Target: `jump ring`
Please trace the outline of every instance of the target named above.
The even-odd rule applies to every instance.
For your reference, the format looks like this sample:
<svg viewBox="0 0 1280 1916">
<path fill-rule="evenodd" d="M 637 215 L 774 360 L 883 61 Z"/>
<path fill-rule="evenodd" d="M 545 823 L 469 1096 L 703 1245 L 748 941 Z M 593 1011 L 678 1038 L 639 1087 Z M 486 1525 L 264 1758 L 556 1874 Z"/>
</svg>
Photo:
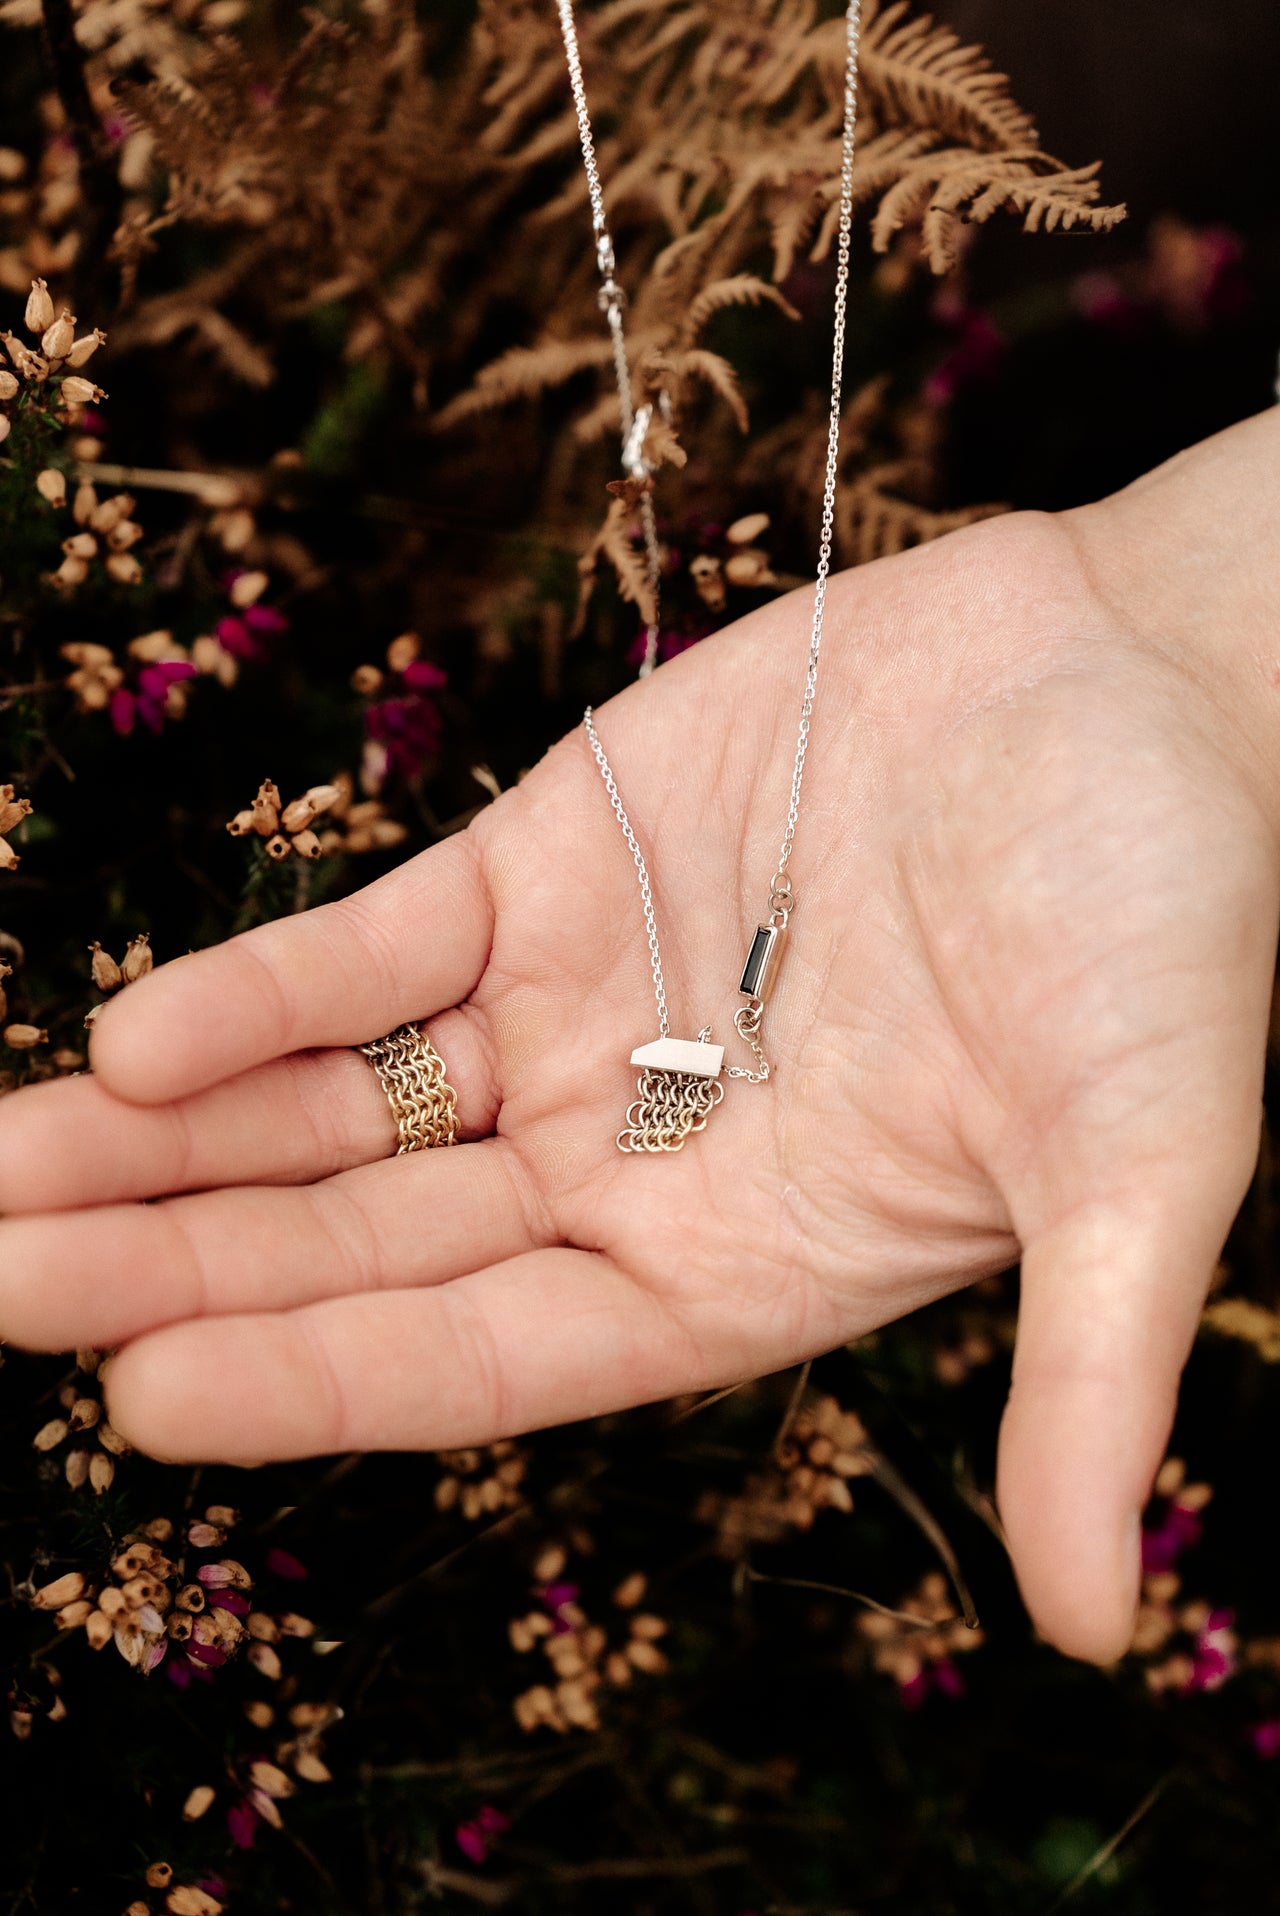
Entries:
<svg viewBox="0 0 1280 1916">
<path fill-rule="evenodd" d="M 458 1135 L 457 1092 L 447 1081 L 444 1063 L 424 1030 L 407 1023 L 384 1037 L 359 1048 L 372 1065 L 387 1096 L 397 1123 L 398 1143 L 396 1155 L 456 1144 Z"/>
</svg>

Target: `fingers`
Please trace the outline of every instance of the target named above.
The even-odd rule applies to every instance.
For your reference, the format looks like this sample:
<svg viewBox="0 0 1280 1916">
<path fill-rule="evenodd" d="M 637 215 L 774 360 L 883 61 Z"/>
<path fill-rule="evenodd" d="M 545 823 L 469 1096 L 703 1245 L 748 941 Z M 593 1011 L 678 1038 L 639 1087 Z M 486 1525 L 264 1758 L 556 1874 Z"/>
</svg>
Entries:
<svg viewBox="0 0 1280 1916">
<path fill-rule="evenodd" d="M 1130 1646 L 1141 1571 L 1141 1514 L 1168 1441 L 1181 1372 L 1194 1336 L 1217 1256 L 1240 1194 L 1238 1184 L 1224 1202 L 1196 1188 L 1194 1177 L 1179 1190 L 1155 1188 L 1140 1201 L 1091 1207 L 1033 1239 L 1025 1248 L 1013 1386 L 1000 1435 L 998 1503 L 1024 1597 L 1041 1634 L 1068 1654 L 1106 1664 Z"/>
<path fill-rule="evenodd" d="M 353 1449 L 444 1448 L 476 1443 L 653 1399 L 708 1381 L 687 1336 L 671 1313 L 602 1254 L 559 1248 L 539 1250 L 431 1290 L 389 1292 L 374 1299 L 337 1298 L 278 1315 L 244 1315 L 169 1326 L 127 1345 L 107 1365 L 106 1388 L 110 1421 L 141 1449 L 159 1457 L 251 1462 Z"/>
<path fill-rule="evenodd" d="M 424 1152 L 369 1165 L 307 1187 L 216 1190 L 155 1205 L 121 1205 L 48 1216 L 10 1218 L 0 1224 L 0 1329 L 7 1340 L 29 1348 L 60 1350 L 87 1345 L 109 1347 L 176 1319 L 249 1311 L 282 1311 L 347 1292 L 355 1312 L 373 1308 L 371 1292 L 446 1281 L 478 1267 L 526 1251 L 547 1240 L 519 1160 L 503 1141 L 492 1139 L 468 1146 Z M 264 1408 L 248 1399 L 245 1412 L 256 1419 Z"/>
<path fill-rule="evenodd" d="M 0 1154 L 0 1215 L 114 1203 L 228 1184 L 308 1182 L 386 1157 L 396 1149 L 396 1128 L 391 1106 L 369 1062 L 353 1049 L 293 1053 L 172 1104 L 140 1106 L 114 1096 L 93 1074 L 29 1087 L 5 1101 L 4 1151 Z M 460 1138 L 487 1137 L 495 1127 L 499 1106 L 496 1066 L 486 1025 L 478 1013 L 461 1007 L 432 1020 L 430 1030 L 458 1094 Z"/>
<path fill-rule="evenodd" d="M 92 1065 L 107 1089 L 119 1097 L 148 1105 L 181 1098 L 264 1061 L 306 1048 L 356 1045 L 459 1002 L 472 991 L 488 962 L 492 909 L 472 836 L 460 833 L 349 898 L 255 928 L 223 945 L 172 961 L 112 1000 L 96 1022 L 91 1043 Z"/>
</svg>

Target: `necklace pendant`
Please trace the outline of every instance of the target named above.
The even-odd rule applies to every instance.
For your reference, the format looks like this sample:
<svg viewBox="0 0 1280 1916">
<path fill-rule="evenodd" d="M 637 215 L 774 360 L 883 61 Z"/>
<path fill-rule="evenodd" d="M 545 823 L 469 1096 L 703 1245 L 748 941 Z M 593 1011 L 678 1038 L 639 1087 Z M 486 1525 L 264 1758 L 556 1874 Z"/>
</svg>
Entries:
<svg viewBox="0 0 1280 1916">
<path fill-rule="evenodd" d="M 662 1037 L 637 1048 L 631 1055 L 631 1063 L 642 1068 L 637 1083 L 638 1098 L 627 1108 L 625 1128 L 617 1135 L 617 1146 L 624 1153 L 680 1151 L 689 1136 L 704 1129 L 710 1114 L 724 1097 L 724 1086 L 720 1079 L 724 1053 L 723 1047 L 709 1044 L 710 1027 L 695 1041 Z"/>
</svg>

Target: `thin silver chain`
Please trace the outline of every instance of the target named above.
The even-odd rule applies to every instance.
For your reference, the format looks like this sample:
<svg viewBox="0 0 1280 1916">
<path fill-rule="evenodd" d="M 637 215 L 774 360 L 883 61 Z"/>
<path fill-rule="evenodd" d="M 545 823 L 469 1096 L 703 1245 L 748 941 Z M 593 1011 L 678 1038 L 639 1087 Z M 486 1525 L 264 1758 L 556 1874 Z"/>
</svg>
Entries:
<svg viewBox="0 0 1280 1916">
<path fill-rule="evenodd" d="M 584 713 L 583 724 L 598 764 L 613 807 L 632 855 L 638 874 L 648 935 L 652 970 L 660 1023 L 660 1036 L 670 1036 L 670 1026 L 651 885 L 645 859 L 622 802 L 618 789 L 596 730 L 592 709 L 588 707 Z"/>
<path fill-rule="evenodd" d="M 623 470 L 634 480 L 647 481 L 654 470 L 644 456 L 644 442 L 654 413 L 650 405 L 634 409 L 630 368 L 623 323 L 624 294 L 615 277 L 616 261 L 608 228 L 586 96 L 572 0 L 556 0 L 575 107 L 584 169 L 586 173 L 601 284 L 598 299 L 610 330 L 620 411 Z M 652 594 L 653 619 L 646 625 L 644 653 L 639 674 L 642 678 L 653 672 L 657 659 L 660 593 L 662 562 L 651 491 L 646 489 L 640 497 L 639 508 L 646 553 L 647 582 Z"/>
<path fill-rule="evenodd" d="M 851 238 L 861 0 L 848 0 L 836 278 L 827 452 L 811 635 L 786 823 L 770 892 L 770 918 L 784 926 L 796 902 L 787 871 L 795 840 L 815 700 L 834 532 Z M 576 110 L 602 283 L 599 299 L 611 331 L 623 429 L 623 463 L 632 476 L 648 476 L 641 449 L 651 412 L 634 412 L 622 319 L 623 295 L 614 278 L 615 258 L 608 230 L 585 92 L 571 0 L 557 0 Z M 646 864 L 588 707 L 582 722 L 637 869 L 642 896 L 662 1036 L 670 1033 L 652 889 Z M 758 1074 L 731 1067 L 728 1074 L 762 1082 L 770 1073 L 757 1037 L 763 1006 L 751 999 L 734 1019 L 737 1030 L 754 1051 L 761 1068 Z M 652 500 L 647 493 L 641 503 L 651 580 L 656 592 L 661 563 L 653 526 Z M 641 677 L 653 669 L 657 640 L 656 622 L 648 629 Z"/>
</svg>

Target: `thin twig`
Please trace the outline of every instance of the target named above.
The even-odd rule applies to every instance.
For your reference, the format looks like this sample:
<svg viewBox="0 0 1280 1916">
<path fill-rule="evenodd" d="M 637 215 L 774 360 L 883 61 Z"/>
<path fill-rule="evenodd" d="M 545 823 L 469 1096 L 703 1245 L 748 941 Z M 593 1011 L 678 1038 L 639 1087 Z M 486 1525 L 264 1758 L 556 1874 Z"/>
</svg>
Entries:
<svg viewBox="0 0 1280 1916">
<path fill-rule="evenodd" d="M 1171 1771 L 1157 1783 L 1111 1838 L 1106 1841 L 1088 1860 L 1081 1870 L 1072 1878 L 1046 1910 L 1045 1916 L 1055 1916 L 1114 1855 L 1132 1832 L 1149 1813 L 1177 1777 L 1177 1771 Z"/>
<path fill-rule="evenodd" d="M 779 1460 L 781 1449 L 794 1422 L 810 1378 L 812 1363 L 811 1359 L 805 1361 L 801 1366 L 785 1414 L 773 1441 L 772 1454 L 775 1462 Z"/>
<path fill-rule="evenodd" d="M 811 1590 L 845 1598 L 921 1633 L 938 1629 L 938 1621 L 921 1618 L 886 1605 L 864 1593 L 849 1588 L 815 1580 L 787 1577 L 760 1572 L 744 1562 L 741 1572 L 745 1580 Z"/>
<path fill-rule="evenodd" d="M 970 1630 L 978 1628 L 979 1618 L 955 1552 L 941 1527 L 923 1502 L 882 1454 L 876 1450 L 872 1475 L 876 1478 L 927 1537 L 944 1565 L 960 1606 L 964 1622 Z"/>
</svg>

